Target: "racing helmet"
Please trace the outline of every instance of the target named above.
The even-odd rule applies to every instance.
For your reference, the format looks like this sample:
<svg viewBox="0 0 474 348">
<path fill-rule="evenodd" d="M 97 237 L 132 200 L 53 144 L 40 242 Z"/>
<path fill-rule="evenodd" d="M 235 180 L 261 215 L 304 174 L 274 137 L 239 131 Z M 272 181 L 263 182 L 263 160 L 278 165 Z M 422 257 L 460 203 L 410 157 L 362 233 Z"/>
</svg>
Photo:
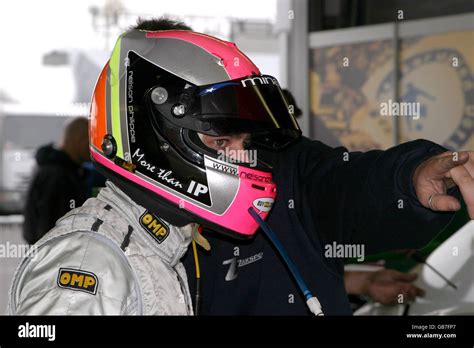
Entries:
<svg viewBox="0 0 474 348">
<path fill-rule="evenodd" d="M 263 219 L 268 215 L 276 197 L 276 187 L 271 174 L 271 162 L 258 159 L 251 164 L 208 147 L 202 141 L 202 135 L 218 136 L 248 133 L 251 140 L 246 151 L 274 153 L 282 149 L 300 136 L 301 132 L 293 115 L 290 111 L 276 79 L 260 73 L 259 69 L 234 44 L 205 34 L 184 30 L 149 31 L 135 29 L 126 32 L 118 38 L 109 60 L 100 74 L 93 93 L 90 117 L 90 155 L 98 170 L 136 202 L 177 227 L 195 222 L 214 231 L 241 238 L 250 237 L 257 231 L 258 225 L 248 213 L 249 207 L 253 207 Z"/>
</svg>

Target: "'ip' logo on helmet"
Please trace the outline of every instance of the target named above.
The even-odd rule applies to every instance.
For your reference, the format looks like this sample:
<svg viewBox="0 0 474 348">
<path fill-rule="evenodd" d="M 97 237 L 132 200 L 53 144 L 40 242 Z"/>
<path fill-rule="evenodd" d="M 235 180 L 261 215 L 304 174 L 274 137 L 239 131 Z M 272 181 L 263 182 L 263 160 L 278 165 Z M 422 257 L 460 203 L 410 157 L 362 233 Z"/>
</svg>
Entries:
<svg viewBox="0 0 474 348">
<path fill-rule="evenodd" d="M 90 272 L 75 269 L 65 268 L 60 268 L 58 276 L 57 283 L 59 287 L 74 290 L 83 291 L 95 295 L 97 291 L 98 283 L 98 279 L 96 275 Z"/>
</svg>

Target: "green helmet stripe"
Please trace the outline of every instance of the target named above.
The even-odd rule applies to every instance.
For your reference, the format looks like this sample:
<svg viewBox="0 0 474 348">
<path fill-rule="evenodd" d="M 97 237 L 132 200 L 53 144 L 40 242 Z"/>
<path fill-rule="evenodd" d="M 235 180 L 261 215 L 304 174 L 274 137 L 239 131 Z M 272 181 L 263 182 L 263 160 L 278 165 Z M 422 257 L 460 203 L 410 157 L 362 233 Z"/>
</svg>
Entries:
<svg viewBox="0 0 474 348">
<path fill-rule="evenodd" d="M 116 142 L 117 146 L 117 151 L 116 155 L 123 159 L 123 148 L 121 130 L 120 103 L 120 95 L 119 91 L 120 83 L 120 56 L 121 42 L 122 36 L 120 36 L 117 41 L 113 50 L 112 55 L 110 59 L 110 67 L 111 75 L 110 73 L 111 80 L 110 78 L 111 97 L 110 102 L 112 114 L 112 134 Z"/>
</svg>

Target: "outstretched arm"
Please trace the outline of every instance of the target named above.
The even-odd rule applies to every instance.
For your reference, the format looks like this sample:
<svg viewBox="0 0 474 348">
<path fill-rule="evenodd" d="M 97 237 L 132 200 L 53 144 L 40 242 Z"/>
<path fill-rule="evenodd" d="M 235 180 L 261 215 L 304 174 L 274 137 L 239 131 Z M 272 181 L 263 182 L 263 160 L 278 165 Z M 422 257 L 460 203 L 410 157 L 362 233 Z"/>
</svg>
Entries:
<svg viewBox="0 0 474 348">
<path fill-rule="evenodd" d="M 308 162 L 301 171 L 305 179 L 304 194 L 310 207 L 315 231 L 324 243 L 334 241 L 344 244 L 364 244 L 366 254 L 396 249 L 417 249 L 423 247 L 441 231 L 451 220 L 458 205 L 442 212 L 435 211 L 444 208 L 439 206 L 428 207 L 427 192 L 435 185 L 441 185 L 441 180 L 448 180 L 453 178 L 441 179 L 439 164 L 433 164 L 433 161 L 447 166 L 445 158 L 441 161 L 436 157 L 445 152 L 445 148 L 425 140 L 417 140 L 396 146 L 384 151 L 354 152 L 349 153 L 343 147 L 333 149 L 319 145 L 316 157 L 314 150 L 308 149 L 302 160 Z M 462 181 L 462 193 L 470 192 L 470 184 L 464 173 L 455 173 L 460 177 L 456 179 L 458 184 Z M 439 196 L 432 198 L 432 204 L 442 202 L 441 198 L 449 200 L 448 204 L 458 202 L 455 197 Z M 445 191 L 438 191 L 460 196 L 457 187 L 446 185 Z M 459 158 L 459 164 L 466 163 L 464 155 Z"/>
</svg>

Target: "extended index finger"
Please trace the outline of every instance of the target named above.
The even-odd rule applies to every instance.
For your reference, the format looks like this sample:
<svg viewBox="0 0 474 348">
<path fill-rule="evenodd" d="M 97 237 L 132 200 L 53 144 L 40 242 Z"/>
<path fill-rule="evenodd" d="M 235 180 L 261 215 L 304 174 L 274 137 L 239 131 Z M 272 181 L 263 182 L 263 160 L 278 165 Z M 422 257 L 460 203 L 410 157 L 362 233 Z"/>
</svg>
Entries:
<svg viewBox="0 0 474 348">
<path fill-rule="evenodd" d="M 468 152 L 453 152 L 451 153 L 445 153 L 441 156 L 437 158 L 433 169 L 434 169 L 437 174 L 444 174 L 448 172 L 452 169 L 460 166 L 464 164 L 468 161 L 469 157 Z"/>
<path fill-rule="evenodd" d="M 461 192 L 463 198 L 467 206 L 468 212 L 471 219 L 474 219 L 474 179 L 469 172 L 464 166 L 457 166 L 451 170 L 451 176 L 453 180 L 458 186 Z"/>
</svg>

